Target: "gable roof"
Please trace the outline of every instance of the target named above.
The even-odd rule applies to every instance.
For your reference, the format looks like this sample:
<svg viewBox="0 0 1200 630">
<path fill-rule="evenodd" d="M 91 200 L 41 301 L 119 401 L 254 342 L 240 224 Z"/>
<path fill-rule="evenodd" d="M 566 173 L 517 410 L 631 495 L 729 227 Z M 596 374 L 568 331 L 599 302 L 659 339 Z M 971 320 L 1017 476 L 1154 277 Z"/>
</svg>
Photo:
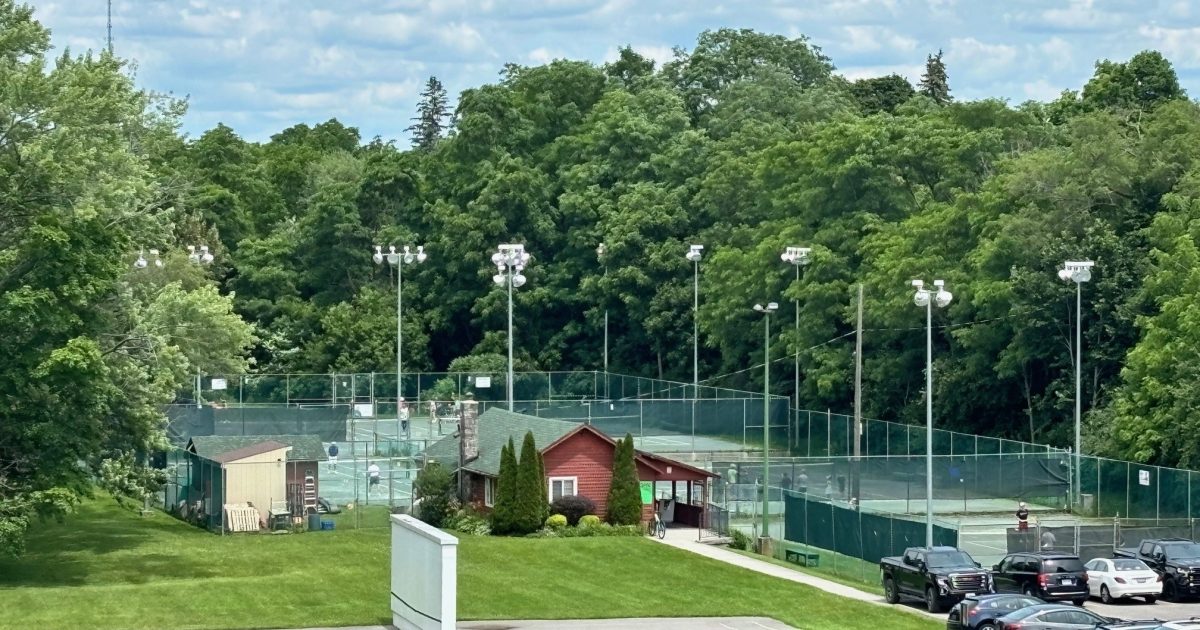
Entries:
<svg viewBox="0 0 1200 630">
<path fill-rule="evenodd" d="M 497 476 L 499 472 L 500 452 L 511 436 L 518 455 L 526 432 L 533 432 L 535 444 L 542 450 L 582 425 L 578 423 L 521 414 L 493 407 L 481 414 L 478 419 L 478 435 L 479 457 L 463 465 L 464 470 L 490 476 Z M 427 460 L 436 460 L 453 470 L 458 469 L 459 449 L 459 434 L 456 432 L 427 447 L 423 453 Z"/>
<path fill-rule="evenodd" d="M 224 458 L 225 454 L 266 442 L 274 442 L 292 449 L 287 455 L 287 461 L 321 461 L 326 459 L 326 453 L 319 436 L 313 435 L 264 435 L 262 436 L 193 436 L 188 443 L 185 449 L 203 458 L 224 463 L 230 460 Z M 244 453 L 242 457 L 250 456 Z"/>
<path fill-rule="evenodd" d="M 478 423 L 479 456 L 474 460 L 463 465 L 464 470 L 488 476 L 498 476 L 501 449 L 511 436 L 518 453 L 526 432 L 533 432 L 535 442 L 540 452 L 545 453 L 580 432 L 591 432 L 610 444 L 615 445 L 613 438 L 591 425 L 527 415 L 496 408 L 492 408 L 480 415 Z M 456 432 L 429 446 L 423 453 L 427 460 L 435 460 L 453 470 L 458 470 L 459 444 L 459 434 Z M 697 474 L 712 477 L 719 476 L 714 473 L 674 460 L 635 449 L 635 459 L 663 475 L 667 466 L 679 467 Z"/>
<path fill-rule="evenodd" d="M 268 440 L 229 451 L 218 454 L 211 458 L 214 461 L 222 464 L 236 462 L 240 460 L 254 456 L 286 449 L 291 450 L 287 445 L 272 440 Z M 285 451 L 284 455 L 285 459 L 287 454 Z"/>
</svg>

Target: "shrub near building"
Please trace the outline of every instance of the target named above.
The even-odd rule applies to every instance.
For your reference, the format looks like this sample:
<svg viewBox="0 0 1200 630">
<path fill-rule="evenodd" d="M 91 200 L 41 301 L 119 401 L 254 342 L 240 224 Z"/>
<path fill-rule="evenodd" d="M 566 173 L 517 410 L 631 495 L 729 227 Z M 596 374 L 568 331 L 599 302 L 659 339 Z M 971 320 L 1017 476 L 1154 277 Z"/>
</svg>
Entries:
<svg viewBox="0 0 1200 630">
<path fill-rule="evenodd" d="M 628 433 L 625 438 L 617 442 L 614 454 L 613 471 L 607 506 L 608 522 L 614 525 L 637 525 L 641 523 L 642 507 L 640 485 L 635 462 L 635 450 L 632 436 Z"/>
</svg>

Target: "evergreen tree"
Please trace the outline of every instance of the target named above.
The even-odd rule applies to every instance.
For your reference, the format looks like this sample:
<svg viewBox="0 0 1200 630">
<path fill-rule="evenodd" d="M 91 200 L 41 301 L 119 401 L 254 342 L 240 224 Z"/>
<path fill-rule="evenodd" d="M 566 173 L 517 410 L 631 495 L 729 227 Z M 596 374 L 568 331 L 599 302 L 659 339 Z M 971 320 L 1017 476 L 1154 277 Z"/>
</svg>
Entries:
<svg viewBox="0 0 1200 630">
<path fill-rule="evenodd" d="M 511 436 L 508 443 L 502 447 L 500 466 L 497 483 L 497 490 L 493 500 L 492 523 L 492 528 L 495 533 L 502 534 L 513 533 L 517 506 L 518 465 L 515 455 L 515 449 Z"/>
<path fill-rule="evenodd" d="M 628 433 L 624 439 L 618 441 L 614 455 L 613 472 L 610 490 L 608 495 L 607 512 L 608 521 L 614 525 L 631 525 L 640 523 L 642 511 L 640 484 L 636 469 L 633 437 Z"/>
<path fill-rule="evenodd" d="M 541 480 L 538 486 L 539 490 L 538 501 L 538 505 L 543 506 L 544 510 L 542 514 L 542 523 L 550 514 L 550 503 L 548 485 L 545 470 L 544 461 L 541 453 L 539 449 L 536 459 L 538 472 L 537 478 Z"/>
<path fill-rule="evenodd" d="M 535 531 L 541 527 L 548 513 L 548 505 L 545 501 L 546 489 L 542 487 L 547 483 L 541 472 L 540 457 L 531 431 L 527 432 L 524 439 L 519 461 L 516 488 L 515 533 L 525 534 Z"/>
<path fill-rule="evenodd" d="M 939 49 L 938 54 L 927 56 L 926 69 L 919 84 L 919 93 L 929 97 L 940 105 L 945 105 L 952 101 L 945 64 L 942 59 L 943 51 Z"/>
<path fill-rule="evenodd" d="M 448 99 L 446 89 L 434 75 L 428 79 L 425 89 L 421 93 L 421 98 L 417 110 L 418 115 L 411 120 L 417 121 L 405 130 L 413 132 L 412 141 L 413 146 L 421 150 L 429 150 L 441 139 L 445 126 L 444 121 L 448 115 Z"/>
</svg>

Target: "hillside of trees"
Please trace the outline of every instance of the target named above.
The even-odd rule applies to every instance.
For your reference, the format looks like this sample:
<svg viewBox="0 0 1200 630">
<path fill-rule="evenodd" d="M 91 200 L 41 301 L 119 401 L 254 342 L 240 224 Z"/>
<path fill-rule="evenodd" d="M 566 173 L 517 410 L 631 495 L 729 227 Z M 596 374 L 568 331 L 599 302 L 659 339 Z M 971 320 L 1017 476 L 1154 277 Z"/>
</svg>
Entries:
<svg viewBox="0 0 1200 630">
<path fill-rule="evenodd" d="M 707 31 L 662 68 L 627 48 L 609 65 L 565 60 L 535 67 L 506 64 L 496 81 L 452 97 L 431 77 L 407 142 L 366 137 L 337 120 L 282 129 L 265 143 L 248 142 L 224 124 L 193 138 L 179 132 L 184 105 L 137 86 L 125 62 L 106 54 L 49 56 L 50 37 L 26 8 L 0 1 L 0 328 L 8 350 L 0 370 L 0 548 L 12 547 L 30 514 L 62 510 L 102 471 L 111 484 L 153 483 L 137 457 L 163 443 L 161 406 L 195 373 L 393 371 L 396 285 L 389 269 L 371 262 L 374 245 L 424 245 L 430 260 L 405 269 L 405 371 L 503 367 L 506 301 L 491 281 L 497 244 L 521 242 L 533 256 L 526 285 L 514 293 L 517 369 L 600 370 L 605 308 L 610 313 L 610 371 L 691 381 L 692 265 L 683 257 L 692 242 L 706 246 L 700 269 L 700 379 L 718 387 L 761 388 L 762 318 L 750 309 L 755 302 L 780 302 L 772 346 L 776 394 L 792 395 L 791 355 L 799 352 L 801 407 L 849 411 L 852 402 L 855 295 L 865 285 L 864 415 L 906 422 L 923 420 L 924 313 L 912 303 L 911 278 L 944 279 L 956 299 L 934 313 L 935 421 L 940 428 L 1066 445 L 1072 433 L 1075 287 L 1055 276 L 1065 259 L 1096 260 L 1093 280 L 1083 287 L 1083 394 L 1088 452 L 1200 469 L 1200 302 L 1200 107 L 1183 93 L 1170 62 L 1154 51 L 1096 64 L 1093 78 L 1051 102 L 956 101 L 940 52 L 928 58 L 926 75 L 916 87 L 898 75 L 848 82 L 808 40 L 740 30 Z M 778 256 L 791 244 L 814 248 L 799 281 Z M 210 244 L 216 261 L 208 267 L 187 264 L 185 245 Z M 139 252 L 164 251 L 163 267 L 133 268 Z"/>
</svg>

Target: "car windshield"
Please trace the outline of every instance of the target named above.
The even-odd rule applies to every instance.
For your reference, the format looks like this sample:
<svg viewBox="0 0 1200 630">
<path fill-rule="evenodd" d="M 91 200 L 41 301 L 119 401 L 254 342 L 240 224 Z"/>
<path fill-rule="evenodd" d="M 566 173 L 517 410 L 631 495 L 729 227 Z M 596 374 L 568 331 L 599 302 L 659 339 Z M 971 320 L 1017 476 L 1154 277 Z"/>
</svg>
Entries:
<svg viewBox="0 0 1200 630">
<path fill-rule="evenodd" d="M 1164 545 L 1165 552 L 1167 557 L 1173 559 L 1183 559 L 1200 558 L 1200 544 L 1192 543 L 1181 543 L 1179 544 Z"/>
<path fill-rule="evenodd" d="M 927 565 L 932 568 L 941 567 L 975 566 L 972 558 L 964 552 L 956 551 L 952 552 L 937 552 L 929 553 L 927 557 Z"/>
<path fill-rule="evenodd" d="M 1050 573 L 1075 572 L 1085 571 L 1083 564 L 1078 558 L 1060 558 L 1058 559 L 1047 559 L 1044 563 L 1044 573 Z"/>
<path fill-rule="evenodd" d="M 1144 564 L 1141 560 L 1133 559 L 1116 559 L 1112 561 L 1116 571 L 1141 571 L 1148 570 L 1148 566 Z"/>
<path fill-rule="evenodd" d="M 1014 611 L 1042 603 L 1039 599 L 1027 597 L 1019 597 L 1008 597 L 998 598 L 981 602 L 980 607 L 1008 611 Z"/>
</svg>

